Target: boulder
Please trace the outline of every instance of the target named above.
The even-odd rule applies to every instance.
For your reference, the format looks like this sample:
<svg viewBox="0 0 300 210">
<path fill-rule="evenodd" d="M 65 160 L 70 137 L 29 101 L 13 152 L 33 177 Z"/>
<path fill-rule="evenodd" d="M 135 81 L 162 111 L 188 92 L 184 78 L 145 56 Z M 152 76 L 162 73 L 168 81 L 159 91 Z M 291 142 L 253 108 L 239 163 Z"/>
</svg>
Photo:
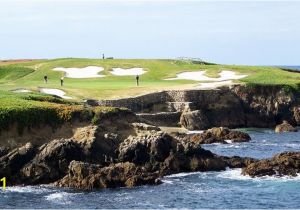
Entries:
<svg viewBox="0 0 300 210">
<path fill-rule="evenodd" d="M 172 146 L 172 141 L 173 141 L 172 137 L 165 133 L 160 131 L 159 132 L 155 131 L 151 131 L 147 133 L 140 133 L 136 136 L 131 136 L 124 140 L 120 145 L 118 151 L 118 158 L 120 162 L 124 162 L 128 161 L 137 164 L 144 164 L 147 162 L 154 162 L 156 161 L 161 162 L 165 160 L 169 156 Z"/>
<path fill-rule="evenodd" d="M 33 158 L 36 153 L 36 148 L 30 143 L 28 143 L 23 146 L 19 148 L 13 149 L 12 151 L 5 155 L 0 158 L 0 177 L 7 177 L 9 181 L 13 184 L 18 182 L 17 175 L 17 174 L 21 168 Z"/>
<path fill-rule="evenodd" d="M 183 112 L 180 118 L 180 124 L 184 127 L 189 130 L 200 130 L 207 129 L 209 126 L 210 128 L 210 122 L 209 122 L 207 117 L 204 112 L 200 110 L 195 110 L 197 111 L 191 111 Z"/>
<path fill-rule="evenodd" d="M 124 187 L 131 187 L 143 185 L 154 185 L 162 183 L 158 178 L 158 173 L 150 173 L 144 170 L 144 168 L 135 165 L 135 164 L 127 162 L 123 163 L 111 164 L 110 166 L 104 167 L 99 165 L 91 164 L 86 163 L 77 161 L 72 161 L 69 166 L 68 174 L 62 179 L 53 184 L 56 186 L 63 187 L 69 187 L 83 189 L 109 188 Z"/>
<path fill-rule="evenodd" d="M 250 164 L 244 168 L 243 167 L 242 174 L 244 175 L 248 175 L 252 177 L 271 176 L 279 176 L 279 177 L 287 175 L 288 176 L 297 176 L 298 173 L 300 173 L 300 152 L 283 152 L 269 159 L 264 159 Z"/>
<path fill-rule="evenodd" d="M 295 132 L 298 130 L 295 128 L 286 121 L 283 121 L 283 123 L 279 125 L 276 126 L 275 131 L 276 133 L 287 132 Z"/>
<path fill-rule="evenodd" d="M 30 184 L 46 184 L 57 180 L 61 178 L 66 175 L 68 168 L 69 163 L 73 160 L 79 160 L 84 159 L 84 155 L 82 150 L 78 143 L 71 140 L 61 139 L 59 140 L 54 140 L 48 143 L 41 146 L 37 155 L 28 163 L 22 168 L 20 172 L 21 174 L 20 178 L 23 183 Z"/>
<path fill-rule="evenodd" d="M 239 131 L 232 130 L 228 128 L 222 127 L 215 127 L 202 132 L 204 133 L 188 134 L 180 134 L 179 138 L 196 143 L 197 144 L 205 144 L 218 143 L 222 143 L 227 144 L 226 140 L 228 140 L 231 142 L 247 142 L 251 140 L 251 137 L 246 133 Z"/>
<path fill-rule="evenodd" d="M 102 129 L 100 126 L 90 125 L 76 130 L 75 134 L 72 138 L 72 140 L 76 141 L 83 149 L 87 162 L 98 164 L 108 164 L 112 162 L 116 158 L 115 151 L 118 147 L 120 143 L 119 135 Z"/>
</svg>

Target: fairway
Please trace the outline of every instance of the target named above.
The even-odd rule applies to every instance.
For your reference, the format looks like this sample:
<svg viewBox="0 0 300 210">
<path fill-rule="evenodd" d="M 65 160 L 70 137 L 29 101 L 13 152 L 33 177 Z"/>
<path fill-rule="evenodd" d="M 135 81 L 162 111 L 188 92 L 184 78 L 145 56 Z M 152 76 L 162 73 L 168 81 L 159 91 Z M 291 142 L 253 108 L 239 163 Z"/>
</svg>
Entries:
<svg viewBox="0 0 300 210">
<path fill-rule="evenodd" d="M 279 84 L 288 85 L 297 89 L 300 79 L 300 74 L 286 71 L 274 67 L 256 66 L 218 65 L 195 61 L 188 60 L 138 59 L 93 59 L 65 58 L 61 59 L 43 60 L 37 60 L 13 63 L 7 62 L 7 65 L 2 64 L 0 68 L 0 86 L 2 90 L 28 89 L 35 92 L 42 88 L 58 89 L 63 91 L 74 100 L 87 99 L 87 98 L 98 99 L 104 99 L 121 98 L 143 94 L 156 91 L 172 89 L 187 89 L 199 87 L 199 83 L 207 83 L 210 81 L 197 81 L 185 79 L 167 80 L 166 79 L 174 78 L 180 73 L 198 71 L 205 71 L 204 76 L 212 78 L 212 80 L 218 81 L 219 74 L 223 71 L 232 71 L 237 75 L 248 75 L 233 82 L 237 83 L 260 84 Z M 60 87 L 60 78 L 66 76 L 64 71 L 55 71 L 54 68 L 77 68 L 83 72 L 89 66 L 104 68 L 98 74 L 104 77 L 86 78 L 64 78 L 64 85 Z M 136 87 L 135 75 L 125 76 L 111 73 L 117 68 L 128 69 L 139 69 L 145 73 L 140 76 L 140 86 Z M 49 76 L 47 85 L 43 79 L 45 75 Z"/>
</svg>

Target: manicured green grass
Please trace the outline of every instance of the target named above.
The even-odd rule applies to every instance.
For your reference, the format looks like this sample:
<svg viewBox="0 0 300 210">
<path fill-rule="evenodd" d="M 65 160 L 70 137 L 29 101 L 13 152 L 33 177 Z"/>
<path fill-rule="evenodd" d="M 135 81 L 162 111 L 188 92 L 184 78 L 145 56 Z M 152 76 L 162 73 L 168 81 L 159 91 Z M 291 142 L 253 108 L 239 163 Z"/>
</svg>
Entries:
<svg viewBox="0 0 300 210">
<path fill-rule="evenodd" d="M 182 60 L 144 59 L 113 59 L 109 60 L 95 59 L 65 58 L 60 59 L 44 60 L 26 62 L 2 66 L 3 72 L 8 71 L 2 78 L 0 72 L 0 88 L 3 90 L 10 90 L 18 88 L 26 88 L 36 91 L 39 87 L 54 88 L 61 89 L 76 99 L 92 98 L 97 99 L 120 98 L 138 95 L 150 92 L 168 89 L 192 88 L 200 82 L 185 80 L 165 80 L 163 79 L 175 77 L 179 72 L 189 71 L 206 70 L 206 75 L 212 77 L 219 77 L 218 73 L 224 70 L 231 70 L 235 71 L 239 74 L 245 74 L 249 76 L 236 82 L 242 82 L 250 84 L 277 84 L 288 85 L 297 88 L 300 81 L 300 74 L 283 71 L 278 68 L 261 66 L 246 66 L 224 65 L 211 65 L 189 61 Z M 90 65 L 105 67 L 104 71 L 100 73 L 107 76 L 102 78 L 79 79 L 65 78 L 64 86 L 60 87 L 60 78 L 64 73 L 51 70 L 56 67 L 85 67 Z M 127 68 L 138 67 L 142 67 L 148 72 L 140 76 L 140 86 L 136 87 L 134 76 L 114 76 L 109 71 L 114 67 Z M 46 85 L 43 80 L 44 75 L 48 75 L 49 81 Z M 16 72 L 11 70 L 16 68 Z"/>
</svg>

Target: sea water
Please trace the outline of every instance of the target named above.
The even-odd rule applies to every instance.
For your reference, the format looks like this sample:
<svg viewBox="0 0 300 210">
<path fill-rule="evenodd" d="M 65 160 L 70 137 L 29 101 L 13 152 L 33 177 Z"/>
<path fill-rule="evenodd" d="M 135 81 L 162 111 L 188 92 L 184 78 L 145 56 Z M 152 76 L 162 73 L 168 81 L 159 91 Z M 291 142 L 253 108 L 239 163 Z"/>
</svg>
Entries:
<svg viewBox="0 0 300 210">
<path fill-rule="evenodd" d="M 0 208 L 300 208 L 300 176 L 296 177 L 285 177 L 279 178 L 271 177 L 253 178 L 241 175 L 241 169 L 227 169 L 229 170 L 218 172 L 206 172 L 184 173 L 176 174 L 163 178 L 163 184 L 156 186 L 145 186 L 130 188 L 109 189 L 89 191 L 83 191 L 68 189 L 62 189 L 46 186 L 8 187 L 6 191 L 0 191 Z M 276 134 L 272 130 L 260 129 L 247 129 L 246 131 L 250 134 L 252 141 L 244 143 L 217 144 L 205 145 L 203 147 L 217 154 L 230 156 L 234 155 L 258 158 L 267 158 L 284 151 L 300 151 L 300 132 Z"/>
</svg>

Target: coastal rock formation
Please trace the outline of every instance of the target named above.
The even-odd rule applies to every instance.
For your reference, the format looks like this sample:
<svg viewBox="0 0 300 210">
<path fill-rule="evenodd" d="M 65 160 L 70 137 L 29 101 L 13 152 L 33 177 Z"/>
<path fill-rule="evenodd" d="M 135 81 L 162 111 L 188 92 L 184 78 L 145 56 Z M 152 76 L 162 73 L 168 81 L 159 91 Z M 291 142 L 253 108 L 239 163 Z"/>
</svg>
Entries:
<svg viewBox="0 0 300 210">
<path fill-rule="evenodd" d="M 180 124 L 184 127 L 189 130 L 201 130 L 206 129 L 210 126 L 210 122 L 208 120 L 207 116 L 200 110 L 197 110 L 193 111 L 189 111 L 183 112 L 180 118 Z"/>
<path fill-rule="evenodd" d="M 300 106 L 296 107 L 295 107 L 292 109 L 293 113 L 293 121 L 294 121 L 296 125 L 300 125 Z"/>
<path fill-rule="evenodd" d="M 54 183 L 55 186 L 64 187 L 69 187 L 83 189 L 105 188 L 126 187 L 131 187 L 143 185 L 153 185 L 162 183 L 159 181 L 157 173 L 150 173 L 146 171 L 143 167 L 139 167 L 134 164 L 129 162 L 113 164 L 109 166 L 105 167 L 98 165 L 85 163 L 76 161 L 72 161 L 69 166 L 68 173 L 64 178 Z"/>
<path fill-rule="evenodd" d="M 13 183 L 17 181 L 18 177 L 16 175 L 23 166 L 33 158 L 36 152 L 36 148 L 30 143 L 28 143 L 23 146 L 19 148 L 13 149 L 12 151 L 5 155 L 0 158 L 0 177 L 10 177 L 9 182 Z"/>
<path fill-rule="evenodd" d="M 107 106 L 126 107 L 134 111 L 139 113 L 139 115 L 148 119 L 154 124 L 158 126 L 164 126 L 169 125 L 176 126 L 180 121 L 182 126 L 190 130 L 201 129 L 206 129 L 210 127 L 227 127 L 231 128 L 244 127 L 253 127 L 272 128 L 284 119 L 296 125 L 300 125 L 300 108 L 299 92 L 281 85 L 257 85 L 253 86 L 245 85 L 234 85 L 227 88 L 222 88 L 211 90 L 175 90 L 158 92 L 130 98 L 98 101 L 99 105 Z M 176 116 L 182 112 L 180 119 Z"/>
<path fill-rule="evenodd" d="M 251 140 L 251 137 L 246 133 L 239 131 L 232 130 L 228 128 L 222 127 L 215 127 L 202 132 L 204 133 L 187 134 L 183 134 L 179 135 L 181 138 L 195 143 L 198 144 L 202 144 L 221 143 L 226 144 L 228 140 L 229 141 L 233 143 L 238 142 L 247 142 Z"/>
<path fill-rule="evenodd" d="M 275 131 L 276 133 L 287 132 L 295 132 L 298 130 L 295 128 L 286 121 L 283 121 L 283 123 L 279 125 L 276 126 Z"/>
<path fill-rule="evenodd" d="M 286 176 L 284 175 L 291 176 L 297 176 L 298 173 L 300 173 L 300 152 L 283 152 L 269 159 L 266 159 L 255 162 L 250 164 L 242 170 L 242 174 L 244 175 L 248 175 L 252 177 L 271 176 Z"/>
<path fill-rule="evenodd" d="M 42 145 L 34 158 L 21 169 L 20 176 L 20 180 L 27 184 L 45 184 L 50 183 L 65 176 L 68 168 L 69 163 L 73 160 L 82 160 L 84 155 L 81 147 L 75 141 L 62 139 L 60 140 L 54 140 L 47 144 Z"/>
<path fill-rule="evenodd" d="M 222 156 L 222 160 L 226 162 L 229 168 L 242 168 L 246 167 L 251 164 L 257 162 L 258 160 L 253 158 L 245 157 L 234 156 L 230 157 Z"/>
<path fill-rule="evenodd" d="M 188 141 L 180 141 L 163 132 L 151 131 L 153 132 L 145 133 L 135 136 L 131 136 L 122 143 L 120 144 L 119 151 L 119 161 L 123 162 L 127 161 L 132 162 L 138 165 L 143 165 L 150 171 L 160 171 L 160 175 L 183 172 L 184 171 L 194 171 L 199 170 L 203 171 L 210 170 L 223 170 L 226 168 L 226 164 L 220 158 L 209 151 L 202 149 L 200 146 Z"/>
</svg>

